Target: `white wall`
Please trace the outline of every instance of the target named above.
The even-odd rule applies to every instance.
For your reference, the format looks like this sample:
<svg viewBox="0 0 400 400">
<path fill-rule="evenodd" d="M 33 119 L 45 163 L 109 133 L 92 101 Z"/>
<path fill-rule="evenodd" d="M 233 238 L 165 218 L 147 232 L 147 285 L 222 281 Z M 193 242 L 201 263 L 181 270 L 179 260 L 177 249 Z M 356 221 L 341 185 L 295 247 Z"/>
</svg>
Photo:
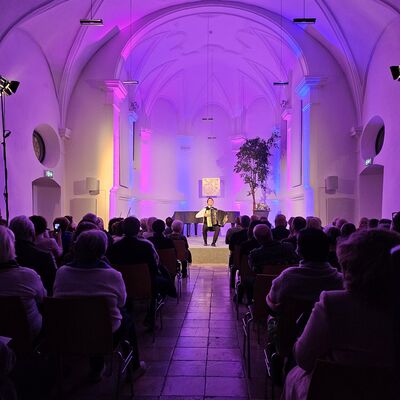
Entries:
<svg viewBox="0 0 400 400">
<path fill-rule="evenodd" d="M 15 28 L 0 44 L 0 71 L 7 79 L 20 81 L 20 86 L 14 95 L 6 98 L 6 128 L 13 132 L 7 140 L 8 146 L 7 150 L 8 156 L 10 216 L 25 214 L 30 215 L 32 211 L 32 183 L 35 179 L 43 177 L 46 167 L 40 164 L 34 153 L 32 143 L 32 134 L 34 129 L 41 124 L 47 124 L 55 134 L 55 142 L 58 148 L 53 150 L 61 153 L 55 158 L 59 161 L 52 163 L 51 168 L 54 172 L 54 180 L 62 186 L 64 178 L 63 143 L 58 137 L 59 119 L 59 110 L 57 97 L 52 78 L 47 62 L 40 48 L 27 34 Z M 3 193 L 3 167 L 1 167 L 0 180 L 0 189 Z M 3 215 L 5 214 L 3 199 L 1 195 L 0 204 Z"/>
</svg>

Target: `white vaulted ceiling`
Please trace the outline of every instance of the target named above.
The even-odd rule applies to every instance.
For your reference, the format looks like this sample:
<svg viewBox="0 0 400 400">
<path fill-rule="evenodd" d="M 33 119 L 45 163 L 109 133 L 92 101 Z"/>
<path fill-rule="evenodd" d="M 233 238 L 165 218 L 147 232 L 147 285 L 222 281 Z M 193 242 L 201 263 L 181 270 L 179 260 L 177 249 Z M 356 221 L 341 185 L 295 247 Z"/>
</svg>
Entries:
<svg viewBox="0 0 400 400">
<path fill-rule="evenodd" d="M 170 67 L 164 69 L 165 78 L 190 65 L 195 69 L 203 59 L 206 34 L 201 14 L 207 12 L 207 7 L 233 9 L 266 16 L 265 27 L 249 23 L 244 19 L 220 15 L 213 18 L 210 46 L 214 48 L 215 62 L 225 63 L 228 67 L 235 63 L 237 70 L 248 74 L 250 79 L 263 76 L 270 84 L 282 74 L 279 63 L 280 41 L 276 30 L 267 28 L 275 16 L 275 25 L 279 23 L 281 11 L 288 24 L 295 17 L 303 16 L 303 0 L 244 0 L 240 1 L 222 0 L 181 1 L 177 0 L 132 0 L 134 30 L 166 15 L 172 15 L 182 9 L 193 9 L 192 17 L 168 22 L 163 26 L 159 26 L 139 43 L 135 55 L 144 61 L 135 65 L 133 73 L 140 74 L 142 80 L 171 63 Z M 14 29 L 22 30 L 32 37 L 41 48 L 48 62 L 59 98 L 67 97 L 80 72 L 96 51 L 119 32 L 129 27 L 130 0 L 93 0 L 94 16 L 104 18 L 105 27 L 87 28 L 80 26 L 79 19 L 89 16 L 90 0 L 30 0 L 18 1 L 0 0 L 1 13 L 0 28 L 0 40 L 5 40 Z M 347 77 L 356 105 L 362 97 L 368 66 L 376 44 L 385 29 L 400 15 L 400 0 L 305 0 L 306 14 L 317 18 L 317 24 L 306 27 L 306 33 L 321 43 L 337 60 Z M 296 53 L 285 40 L 283 61 L 288 65 L 293 64 Z M 222 81 L 230 78 L 216 75 L 215 79 Z M 268 90 L 267 96 L 274 96 L 273 91 Z M 149 56 L 156 51 L 157 57 Z M 224 87 L 230 83 L 225 82 Z M 283 72 L 288 73 L 288 68 Z"/>
</svg>

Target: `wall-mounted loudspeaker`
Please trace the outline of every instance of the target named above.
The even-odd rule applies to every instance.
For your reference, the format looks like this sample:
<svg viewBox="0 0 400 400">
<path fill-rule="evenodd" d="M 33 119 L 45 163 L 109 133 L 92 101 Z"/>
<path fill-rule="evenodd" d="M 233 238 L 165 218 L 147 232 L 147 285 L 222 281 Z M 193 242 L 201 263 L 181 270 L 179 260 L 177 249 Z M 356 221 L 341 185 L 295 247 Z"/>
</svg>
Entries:
<svg viewBox="0 0 400 400">
<path fill-rule="evenodd" d="M 330 194 L 335 194 L 338 189 L 338 176 L 328 176 L 325 180 L 325 193 Z"/>
<path fill-rule="evenodd" d="M 92 195 L 98 195 L 100 192 L 100 182 L 98 179 L 90 177 L 87 177 L 86 180 L 86 188 L 89 194 Z"/>
</svg>

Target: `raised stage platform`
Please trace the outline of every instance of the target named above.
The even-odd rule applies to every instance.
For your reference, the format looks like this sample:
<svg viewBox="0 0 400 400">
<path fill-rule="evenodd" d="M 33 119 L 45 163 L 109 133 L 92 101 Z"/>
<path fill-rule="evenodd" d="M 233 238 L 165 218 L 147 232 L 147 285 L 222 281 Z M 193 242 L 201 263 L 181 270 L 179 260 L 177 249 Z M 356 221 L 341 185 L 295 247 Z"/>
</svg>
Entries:
<svg viewBox="0 0 400 400">
<path fill-rule="evenodd" d="M 217 243 L 217 247 L 211 247 L 210 245 L 212 241 L 212 235 L 210 231 L 208 238 L 209 247 L 203 246 L 203 240 L 202 236 L 192 236 L 188 237 L 189 247 L 192 254 L 192 264 L 219 264 L 228 265 L 229 251 L 228 245 L 225 244 L 225 236 L 219 236 Z"/>
</svg>

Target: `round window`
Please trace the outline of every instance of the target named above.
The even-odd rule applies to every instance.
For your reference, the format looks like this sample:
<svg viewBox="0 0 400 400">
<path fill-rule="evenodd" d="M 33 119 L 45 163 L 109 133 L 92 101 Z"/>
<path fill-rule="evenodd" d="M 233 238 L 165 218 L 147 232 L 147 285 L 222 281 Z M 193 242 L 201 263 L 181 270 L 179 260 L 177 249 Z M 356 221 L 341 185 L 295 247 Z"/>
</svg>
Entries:
<svg viewBox="0 0 400 400">
<path fill-rule="evenodd" d="M 377 156 L 381 151 L 384 143 L 385 131 L 384 125 L 379 131 L 376 137 L 375 144 L 375 152 Z"/>
<path fill-rule="evenodd" d="M 33 141 L 33 148 L 36 156 L 40 163 L 43 163 L 44 159 L 45 159 L 46 151 L 45 143 L 41 135 L 36 131 L 35 132 L 34 130 L 32 139 Z"/>
</svg>

